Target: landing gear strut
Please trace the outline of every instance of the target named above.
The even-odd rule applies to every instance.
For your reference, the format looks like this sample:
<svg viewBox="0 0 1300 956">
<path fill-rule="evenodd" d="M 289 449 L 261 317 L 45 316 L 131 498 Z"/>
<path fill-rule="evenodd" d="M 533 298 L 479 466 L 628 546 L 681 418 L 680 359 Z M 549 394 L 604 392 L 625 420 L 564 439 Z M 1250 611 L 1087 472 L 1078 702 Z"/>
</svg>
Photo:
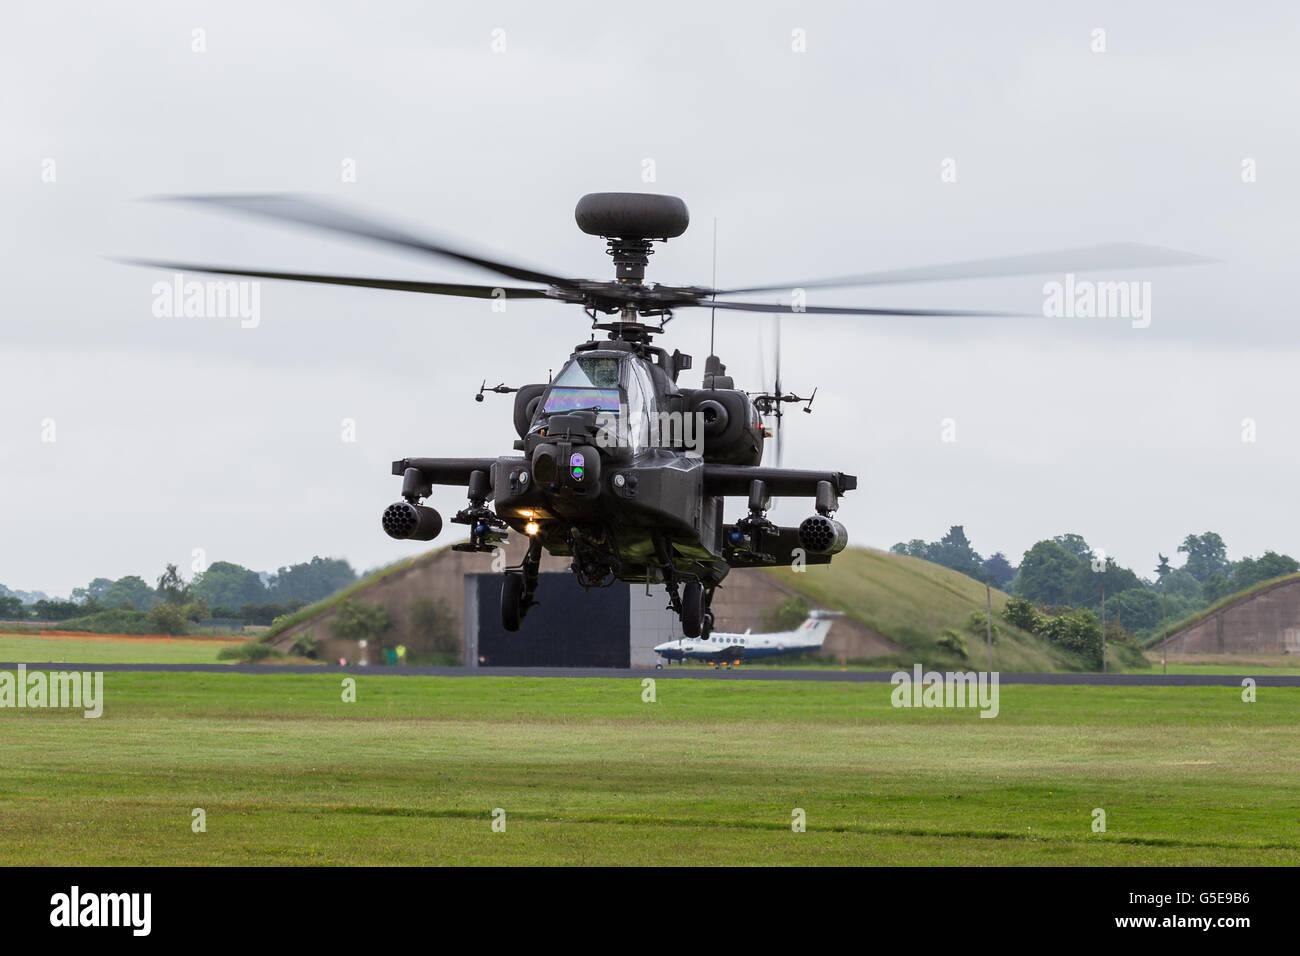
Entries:
<svg viewBox="0 0 1300 956">
<path fill-rule="evenodd" d="M 692 638 L 708 637 L 713 627 L 713 617 L 710 607 L 716 585 L 707 587 L 697 578 L 680 578 L 676 569 L 671 546 L 663 537 L 655 537 L 654 544 L 669 603 L 668 608 L 678 615 L 684 636 Z"/>
</svg>

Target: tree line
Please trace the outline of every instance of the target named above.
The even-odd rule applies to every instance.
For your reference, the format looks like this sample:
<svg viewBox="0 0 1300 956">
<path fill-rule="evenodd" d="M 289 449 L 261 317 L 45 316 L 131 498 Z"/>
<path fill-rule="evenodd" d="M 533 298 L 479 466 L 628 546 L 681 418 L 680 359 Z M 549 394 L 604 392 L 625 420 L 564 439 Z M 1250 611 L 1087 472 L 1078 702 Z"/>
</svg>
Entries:
<svg viewBox="0 0 1300 956">
<path fill-rule="evenodd" d="M 136 574 L 113 580 L 99 576 L 84 587 L 74 588 L 68 600 L 44 597 L 31 601 L 0 585 L 0 619 L 13 620 L 64 621 L 112 612 L 150 616 L 151 622 L 183 630 L 159 630 L 159 633 L 182 633 L 186 623 L 212 619 L 233 620 L 251 624 L 270 624 L 274 618 L 324 598 L 357 580 L 357 573 L 346 560 L 315 556 L 309 561 L 282 567 L 275 574 L 263 574 L 231 562 L 216 561 L 186 581 L 175 564 L 168 564 L 153 586 Z"/>
<path fill-rule="evenodd" d="M 985 559 L 971 545 L 962 526 L 952 526 L 940 540 L 928 543 L 920 539 L 894 545 L 890 551 L 931 561 L 972 577 L 1046 609 L 1087 609 L 1142 639 L 1157 635 L 1163 626 L 1191 615 L 1231 595 L 1272 579 L 1300 571 L 1300 562 L 1287 555 L 1267 550 L 1262 556 L 1229 561 L 1223 537 L 1213 531 L 1187 535 L 1175 551 L 1186 556 L 1182 566 L 1174 569 L 1167 555 L 1157 552 L 1157 563 L 1147 577 L 1123 566 L 1089 545 L 1080 534 L 1069 533 L 1038 541 L 1022 555 L 1019 565 L 1013 566 L 1001 551 Z"/>
</svg>

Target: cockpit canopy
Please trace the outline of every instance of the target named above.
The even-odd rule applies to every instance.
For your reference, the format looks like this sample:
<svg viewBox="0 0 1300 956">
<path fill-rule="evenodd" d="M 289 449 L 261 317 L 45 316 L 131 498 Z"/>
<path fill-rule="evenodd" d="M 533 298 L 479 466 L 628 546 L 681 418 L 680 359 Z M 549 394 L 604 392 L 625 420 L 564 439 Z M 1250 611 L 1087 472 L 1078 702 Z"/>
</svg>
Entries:
<svg viewBox="0 0 1300 956">
<path fill-rule="evenodd" d="M 661 362 L 651 362 L 651 357 L 627 348 L 600 348 L 595 342 L 579 347 L 550 383 L 523 386 L 516 395 L 514 424 L 522 441 L 519 445 L 531 454 L 539 442 L 549 442 L 550 426 L 558 424 L 566 435 L 576 425 L 580 431 L 592 431 L 591 443 L 600 449 L 602 455 L 618 459 L 652 449 L 679 451 L 710 463 L 751 466 L 761 464 L 764 432 L 758 409 L 744 391 L 719 386 L 716 379 L 704 389 L 679 389 Z"/>
<path fill-rule="evenodd" d="M 538 408 L 533 424 L 538 425 L 551 414 L 582 410 L 618 415 L 626 413 L 630 420 L 638 420 L 656 413 L 659 405 L 649 364 L 639 356 L 624 352 L 593 351 L 574 356 L 555 376 Z"/>
<path fill-rule="evenodd" d="M 600 426 L 608 429 L 615 428 L 625 443 L 635 449 L 646 443 L 646 423 L 660 411 L 651 365 L 643 357 L 625 351 L 593 350 L 574 355 L 555 377 L 537 407 L 531 426 L 532 431 L 543 426 L 551 415 L 579 411 L 595 411 Z"/>
<path fill-rule="evenodd" d="M 570 360 L 553 380 L 538 410 L 538 418 L 552 414 L 581 410 L 618 413 L 622 404 L 620 370 L 622 355 L 608 356 L 585 354 Z"/>
</svg>

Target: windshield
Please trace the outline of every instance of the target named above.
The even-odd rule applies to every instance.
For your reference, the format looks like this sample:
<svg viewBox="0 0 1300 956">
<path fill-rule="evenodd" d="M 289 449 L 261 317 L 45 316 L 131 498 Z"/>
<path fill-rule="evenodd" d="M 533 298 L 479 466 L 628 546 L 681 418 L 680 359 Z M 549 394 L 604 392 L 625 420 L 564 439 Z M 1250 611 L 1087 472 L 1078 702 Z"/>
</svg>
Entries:
<svg viewBox="0 0 1300 956">
<path fill-rule="evenodd" d="M 621 399 L 619 388 L 620 364 L 618 357 L 579 356 L 568 363 L 554 379 L 543 405 L 539 411 L 541 415 L 583 409 L 592 409 L 618 413 Z"/>
<path fill-rule="evenodd" d="M 589 388 L 553 386 L 541 410 L 543 414 L 581 410 L 607 411 L 617 413 L 620 405 L 620 394 L 618 388 Z"/>
<path fill-rule="evenodd" d="M 577 355 L 563 368 L 553 381 L 534 418 L 534 427 L 540 427 L 551 414 L 591 409 L 597 413 L 597 425 L 615 443 L 637 451 L 657 444 L 660 424 L 656 389 L 649 364 L 639 356 L 612 355 Z"/>
</svg>

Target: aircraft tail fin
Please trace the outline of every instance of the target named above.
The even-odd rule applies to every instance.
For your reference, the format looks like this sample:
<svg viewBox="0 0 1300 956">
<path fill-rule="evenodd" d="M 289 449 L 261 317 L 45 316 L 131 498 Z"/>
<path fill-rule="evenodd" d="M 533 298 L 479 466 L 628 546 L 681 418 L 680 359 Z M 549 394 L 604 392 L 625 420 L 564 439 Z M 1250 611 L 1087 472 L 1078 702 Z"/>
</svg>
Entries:
<svg viewBox="0 0 1300 956">
<path fill-rule="evenodd" d="M 830 630 L 834 617 L 842 616 L 842 612 L 813 610 L 809 614 L 799 629 L 800 636 L 810 642 L 815 642 L 819 647 L 823 644 Z"/>
</svg>

